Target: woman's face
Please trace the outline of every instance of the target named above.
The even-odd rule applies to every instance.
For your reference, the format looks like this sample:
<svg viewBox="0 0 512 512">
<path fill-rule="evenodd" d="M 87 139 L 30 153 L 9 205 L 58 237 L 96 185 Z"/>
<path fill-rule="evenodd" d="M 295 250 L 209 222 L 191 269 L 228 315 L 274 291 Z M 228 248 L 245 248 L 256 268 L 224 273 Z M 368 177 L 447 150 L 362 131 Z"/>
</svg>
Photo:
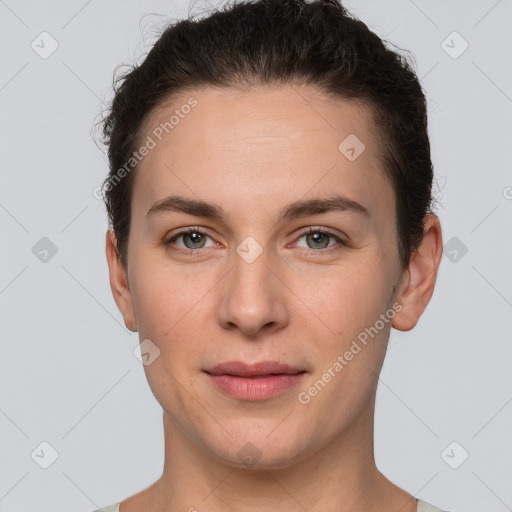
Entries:
<svg viewBox="0 0 512 512">
<path fill-rule="evenodd" d="M 234 90 L 202 89 L 174 101 L 170 107 L 153 112 L 141 141 L 155 143 L 139 165 L 134 184 L 128 251 L 128 290 L 124 299 L 118 301 L 128 326 L 138 330 L 150 359 L 144 367 L 151 389 L 172 426 L 205 452 L 231 464 L 256 464 L 275 468 L 293 463 L 340 438 L 360 435 L 369 425 L 375 389 L 393 319 L 400 307 L 393 289 L 401 277 L 397 246 L 394 190 L 382 172 L 368 110 L 356 102 L 334 101 L 307 87 L 285 86 L 278 89 L 263 88 L 244 93 Z M 251 377 L 211 377 L 214 366 L 235 361 L 250 364 L 268 361 L 289 365 L 297 376 Z M 171 196 L 209 205 L 195 210 L 178 201 L 163 203 Z M 173 114 L 177 116 L 168 134 L 160 128 Z M 193 108 L 182 108 L 193 97 L 197 103 Z M 334 200 L 322 209 L 317 201 Z M 179 235 L 184 228 L 193 232 Z"/>
</svg>

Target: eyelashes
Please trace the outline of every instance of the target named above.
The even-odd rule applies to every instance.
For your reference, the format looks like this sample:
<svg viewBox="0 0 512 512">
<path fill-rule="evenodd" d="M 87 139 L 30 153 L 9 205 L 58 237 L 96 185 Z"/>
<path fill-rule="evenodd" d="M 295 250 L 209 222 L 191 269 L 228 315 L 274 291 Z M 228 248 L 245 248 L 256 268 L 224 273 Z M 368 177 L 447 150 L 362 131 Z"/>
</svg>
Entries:
<svg viewBox="0 0 512 512">
<path fill-rule="evenodd" d="M 212 248 L 221 246 L 222 245 L 214 241 L 205 231 L 198 227 L 189 227 L 181 230 L 170 238 L 165 243 L 166 247 L 173 252 L 185 255 L 196 255 L 203 253 Z M 332 232 L 324 228 L 316 227 L 309 227 L 301 232 L 298 237 L 293 243 L 297 242 L 304 238 L 313 242 L 323 244 L 327 239 L 329 245 L 326 247 L 313 248 L 305 247 L 302 252 L 314 256 L 329 255 L 350 245 L 340 237 Z M 194 248 L 182 247 L 176 245 L 177 240 L 182 239 L 186 239 L 188 236 L 192 243 L 204 244 Z M 211 246 L 205 246 L 207 238 L 214 242 Z M 331 240 L 337 241 L 336 245 L 329 247 Z"/>
</svg>

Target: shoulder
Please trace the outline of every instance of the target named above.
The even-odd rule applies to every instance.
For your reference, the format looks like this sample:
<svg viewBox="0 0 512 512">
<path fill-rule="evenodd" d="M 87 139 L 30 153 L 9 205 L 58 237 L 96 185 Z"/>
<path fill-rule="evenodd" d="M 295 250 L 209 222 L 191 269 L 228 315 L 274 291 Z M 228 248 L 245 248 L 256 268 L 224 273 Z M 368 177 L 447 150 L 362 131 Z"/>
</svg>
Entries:
<svg viewBox="0 0 512 512">
<path fill-rule="evenodd" d="M 418 499 L 418 501 L 417 512 L 445 512 L 432 505 L 429 504 L 423 501 Z"/>
</svg>

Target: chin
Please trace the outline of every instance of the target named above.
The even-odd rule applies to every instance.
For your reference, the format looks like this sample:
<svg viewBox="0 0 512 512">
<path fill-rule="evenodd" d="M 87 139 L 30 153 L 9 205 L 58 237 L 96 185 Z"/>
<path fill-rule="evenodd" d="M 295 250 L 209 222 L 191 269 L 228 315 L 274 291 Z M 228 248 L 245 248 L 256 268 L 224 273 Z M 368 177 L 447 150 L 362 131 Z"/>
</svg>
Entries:
<svg viewBox="0 0 512 512">
<path fill-rule="evenodd" d="M 288 468 L 304 457 L 303 451 L 299 445 L 300 439 L 295 439 L 288 434 L 284 439 L 277 437 L 273 440 L 272 435 L 268 436 L 265 428 L 265 433 L 245 434 L 239 438 L 235 436 L 226 439 L 227 445 L 214 447 L 212 451 L 229 466 L 240 469 L 246 469 L 251 471 L 266 470 L 275 470 Z"/>
</svg>

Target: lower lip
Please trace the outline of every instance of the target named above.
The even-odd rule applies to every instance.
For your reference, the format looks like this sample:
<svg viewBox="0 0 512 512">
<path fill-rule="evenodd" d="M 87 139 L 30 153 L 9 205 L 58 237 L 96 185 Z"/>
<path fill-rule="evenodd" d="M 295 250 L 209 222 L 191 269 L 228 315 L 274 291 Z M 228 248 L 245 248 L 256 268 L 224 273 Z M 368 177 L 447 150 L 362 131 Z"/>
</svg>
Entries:
<svg viewBox="0 0 512 512">
<path fill-rule="evenodd" d="M 251 401 L 259 401 L 271 398 L 297 385 L 301 380 L 306 372 L 295 374 L 285 374 L 251 377 L 244 377 L 228 375 L 217 375 L 207 374 L 208 377 L 218 389 L 234 398 Z"/>
</svg>

